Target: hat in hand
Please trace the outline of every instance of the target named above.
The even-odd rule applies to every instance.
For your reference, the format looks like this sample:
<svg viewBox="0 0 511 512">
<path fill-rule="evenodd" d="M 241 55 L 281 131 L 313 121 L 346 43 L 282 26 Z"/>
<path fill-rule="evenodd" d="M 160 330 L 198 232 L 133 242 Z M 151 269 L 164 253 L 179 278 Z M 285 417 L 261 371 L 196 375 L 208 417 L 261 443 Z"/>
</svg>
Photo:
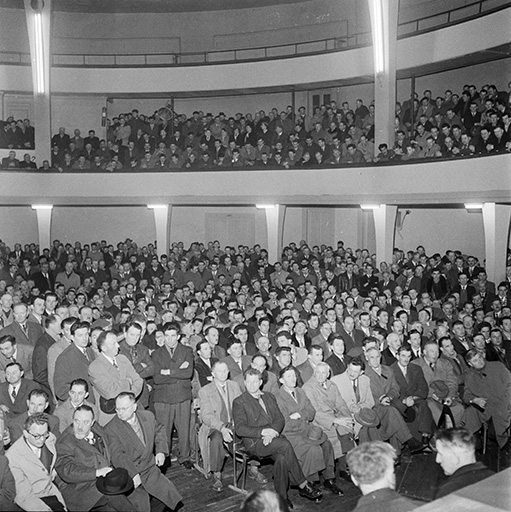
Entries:
<svg viewBox="0 0 511 512">
<path fill-rule="evenodd" d="M 430 386 L 432 390 L 439 399 L 442 400 L 446 399 L 449 395 L 449 389 L 447 385 L 444 381 L 439 380 L 435 380 L 430 383 Z"/>
<path fill-rule="evenodd" d="M 127 470 L 123 468 L 115 468 L 104 476 L 96 478 L 96 487 L 103 495 L 116 495 L 123 494 L 131 490 L 134 486 L 132 478 L 130 478 Z"/>
<path fill-rule="evenodd" d="M 319 445 L 323 443 L 327 440 L 327 436 L 320 427 L 314 425 L 310 425 L 307 430 L 303 432 L 302 436 L 307 442 L 312 444 Z"/>
<path fill-rule="evenodd" d="M 354 418 L 357 422 L 363 426 L 368 427 L 378 427 L 380 422 L 375 411 L 371 409 L 367 408 L 362 408 L 359 412 L 354 414 Z"/>
</svg>

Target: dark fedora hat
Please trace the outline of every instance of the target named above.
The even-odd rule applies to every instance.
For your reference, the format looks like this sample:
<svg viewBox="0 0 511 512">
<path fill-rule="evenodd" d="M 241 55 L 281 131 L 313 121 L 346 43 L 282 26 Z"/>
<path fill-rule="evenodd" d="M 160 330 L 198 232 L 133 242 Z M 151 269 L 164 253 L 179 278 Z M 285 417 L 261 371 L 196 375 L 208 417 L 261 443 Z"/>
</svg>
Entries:
<svg viewBox="0 0 511 512">
<path fill-rule="evenodd" d="M 98 477 L 96 480 L 96 487 L 103 495 L 116 495 L 123 494 L 129 491 L 133 488 L 133 480 L 130 478 L 127 470 L 123 468 L 115 468 L 106 475 L 102 477 Z"/>
<path fill-rule="evenodd" d="M 357 422 L 363 426 L 368 427 L 378 427 L 380 422 L 375 411 L 371 409 L 367 408 L 362 408 L 359 412 L 354 414 L 354 417 Z"/>
<path fill-rule="evenodd" d="M 430 386 L 432 390 L 440 400 L 442 400 L 446 399 L 449 395 L 449 389 L 447 385 L 444 381 L 439 380 L 435 380 L 430 383 Z"/>
<path fill-rule="evenodd" d="M 307 430 L 303 430 L 302 436 L 308 443 L 312 444 L 319 445 L 323 443 L 327 440 L 327 437 L 323 430 L 319 427 L 314 425 L 310 425 Z"/>
<path fill-rule="evenodd" d="M 410 423 L 411 423 L 415 420 L 416 416 L 416 412 L 414 408 L 412 407 L 406 407 L 406 408 L 403 413 L 403 415 L 405 422 Z"/>
</svg>

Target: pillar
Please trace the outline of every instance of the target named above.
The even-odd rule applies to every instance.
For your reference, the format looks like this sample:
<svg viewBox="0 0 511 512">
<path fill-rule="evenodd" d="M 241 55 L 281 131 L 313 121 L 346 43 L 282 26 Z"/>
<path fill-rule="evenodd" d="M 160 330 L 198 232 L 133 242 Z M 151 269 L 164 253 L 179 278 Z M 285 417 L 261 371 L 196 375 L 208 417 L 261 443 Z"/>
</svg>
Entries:
<svg viewBox="0 0 511 512">
<path fill-rule="evenodd" d="M 482 208 L 485 239 L 485 266 L 488 276 L 488 280 L 492 281 L 497 284 L 505 279 L 508 244 L 510 228 L 511 214 L 511 205 L 504 205 L 492 203 L 485 203 Z"/>
<path fill-rule="evenodd" d="M 32 205 L 32 209 L 36 211 L 38 226 L 39 241 L 39 245 L 40 253 L 46 248 L 51 249 L 51 222 L 53 205 Z"/>
<path fill-rule="evenodd" d="M 369 4 L 372 30 L 374 64 L 375 84 L 375 148 L 376 154 L 379 143 L 387 143 L 391 148 L 394 142 L 394 126 L 396 91 L 396 71 L 397 37 L 399 2 L 395 0 L 368 0 Z"/>
<path fill-rule="evenodd" d="M 42 164 L 42 160 L 51 160 L 51 123 L 50 84 L 51 56 L 50 50 L 51 32 L 51 14 L 52 0 L 24 0 L 25 11 L 29 43 L 31 56 L 34 103 L 32 124 L 35 128 L 35 148 L 37 152 L 38 164 Z"/>
<path fill-rule="evenodd" d="M 375 228 L 376 248 L 376 254 L 377 264 L 378 266 L 383 260 L 391 265 L 394 246 L 395 232 L 395 225 L 398 206 L 381 204 L 379 207 L 373 210 L 373 215 Z"/>
<path fill-rule="evenodd" d="M 160 257 L 163 254 L 168 254 L 169 246 L 169 230 L 172 205 L 148 205 L 148 208 L 153 210 L 155 223 L 157 253 Z"/>
<path fill-rule="evenodd" d="M 256 207 L 265 210 L 268 236 L 268 248 L 267 246 L 269 262 L 273 263 L 280 260 L 283 247 L 283 233 L 285 213 L 286 208 L 285 205 L 261 205 Z"/>
</svg>

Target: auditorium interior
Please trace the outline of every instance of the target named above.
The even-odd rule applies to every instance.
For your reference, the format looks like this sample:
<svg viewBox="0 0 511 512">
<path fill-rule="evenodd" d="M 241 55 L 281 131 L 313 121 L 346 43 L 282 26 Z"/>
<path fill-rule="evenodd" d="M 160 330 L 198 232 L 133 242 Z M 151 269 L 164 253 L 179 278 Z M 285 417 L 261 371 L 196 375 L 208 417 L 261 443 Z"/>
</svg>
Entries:
<svg viewBox="0 0 511 512">
<path fill-rule="evenodd" d="M 303 240 L 312 248 L 342 245 L 347 248 L 367 250 L 376 264 L 391 263 L 395 248 L 412 252 L 422 245 L 429 256 L 451 250 L 474 256 L 486 269 L 488 280 L 498 284 L 506 279 L 506 266 L 511 266 L 511 130 L 500 150 L 476 148 L 480 130 L 471 131 L 473 148 L 466 154 L 453 153 L 439 142 L 434 156 L 409 142 L 411 158 L 396 150 L 388 159 L 380 147 L 395 148 L 398 128 L 408 129 L 406 140 L 414 139 L 420 111 L 413 108 L 415 97 L 421 105 L 425 91 L 431 92 L 431 106 L 448 91 L 462 98 L 495 88 L 490 110 L 478 99 L 477 108 L 489 121 L 493 108 L 509 130 L 511 106 L 511 1 L 499 0 L 158 0 L 0 0 L 0 120 L 7 134 L 9 121 L 27 120 L 34 129 L 31 143 L 0 144 L 0 241 L 11 249 L 17 244 L 51 248 L 55 239 L 64 244 L 133 241 L 140 247 L 155 244 L 159 255 L 178 241 L 185 246 L 218 240 L 222 246 L 267 248 L 269 263 L 279 260 L 285 247 Z M 310 124 L 300 137 L 300 147 L 317 120 L 324 135 L 331 127 L 323 121 L 329 115 L 352 116 L 358 138 L 370 139 L 372 154 L 355 162 L 343 148 L 338 165 L 330 158 L 295 163 L 295 152 L 285 143 L 282 152 L 268 141 L 271 162 L 267 167 L 242 150 L 245 165 L 217 165 L 213 146 L 198 146 L 202 135 L 196 137 L 198 166 L 181 164 L 185 147 L 184 136 L 173 166 L 170 151 L 164 159 L 141 146 L 137 159 L 110 157 L 102 167 L 70 165 L 68 170 L 53 164 L 52 145 L 62 126 L 71 138 L 78 128 L 83 138 L 92 132 L 111 147 L 124 140 L 113 120 L 132 118 L 132 111 L 165 126 L 163 138 L 185 133 L 198 111 L 205 128 L 221 115 L 240 131 L 238 121 L 260 127 L 263 117 L 274 111 L 274 128 L 282 111 L 293 133 L 301 106 Z M 435 511 L 434 492 L 443 477 L 432 453 L 403 458 L 396 470 L 398 491 Z M 212 510 L 222 512 L 238 510 L 244 495 L 227 489 L 219 495 L 209 489 L 201 472 L 186 473 L 171 464 L 167 473 L 184 497 L 186 511 Z M 360 495 L 356 485 L 343 481 L 344 499 L 326 495 L 321 505 L 293 499 L 296 511 L 354 509 Z M 511 467 L 511 457 L 491 441 L 482 461 L 499 472 Z M 366 122 L 355 114 L 360 99 L 365 107 L 374 107 Z M 396 112 L 396 102 L 409 108 L 408 125 Z M 21 164 L 25 157 L 34 165 L 9 167 L 12 150 Z M 490 505 L 478 503 L 471 510 L 492 510 Z M 270 479 L 272 466 L 262 466 L 261 471 Z M 153 165 L 141 165 L 145 151 Z M 453 105 L 452 109 L 461 121 L 464 114 Z M 222 156 L 229 150 L 227 141 L 221 148 Z M 248 480 L 249 491 L 258 485 Z M 428 130 L 435 124 L 431 113 Z M 231 461 L 226 472 L 232 478 Z"/>
</svg>

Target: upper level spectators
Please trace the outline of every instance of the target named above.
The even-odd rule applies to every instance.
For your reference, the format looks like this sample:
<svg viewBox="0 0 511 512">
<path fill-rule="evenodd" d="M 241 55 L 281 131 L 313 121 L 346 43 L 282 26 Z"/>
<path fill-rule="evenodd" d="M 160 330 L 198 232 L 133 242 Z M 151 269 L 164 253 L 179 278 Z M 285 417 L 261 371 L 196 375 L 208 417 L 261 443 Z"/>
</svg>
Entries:
<svg viewBox="0 0 511 512">
<path fill-rule="evenodd" d="M 336 101 L 315 107 L 311 116 L 302 105 L 295 114 L 292 105 L 281 111 L 276 108 L 227 117 L 223 111 L 215 115 L 196 110 L 191 117 L 165 109 L 168 116 L 161 115 L 161 109 L 148 116 L 142 114 L 136 109 L 107 121 L 106 139 L 99 139 L 93 129 L 83 139 L 78 128 L 70 138 L 63 126 L 51 139 L 51 161 L 43 161 L 40 170 L 103 170 L 112 172 L 123 169 L 194 170 L 217 168 L 263 168 L 322 167 L 431 158 L 450 158 L 490 154 L 511 151 L 511 130 L 510 83 L 507 91 L 498 91 L 494 85 L 485 85 L 478 91 L 475 85 L 465 85 L 460 96 L 447 89 L 443 96 L 433 97 L 430 90 L 425 90 L 421 98 L 416 94 L 414 99 L 395 104 L 395 141 L 392 147 L 382 144 L 375 151 L 374 142 L 375 104 L 365 105 L 362 99 L 357 99 L 354 111 L 346 100 L 339 109 Z M 3 136 L 11 149 L 33 146 L 33 130 L 28 120 L 16 122 L 10 118 L 4 125 Z M 21 162 L 13 154 L 2 160 L 2 167 L 33 168 L 35 164 L 27 154 Z M 32 142 L 26 142 L 24 137 L 32 133 Z"/>
<path fill-rule="evenodd" d="M 34 149 L 35 132 L 34 127 L 32 127 L 29 119 L 18 119 L 17 121 L 11 116 L 4 121 L 0 121 L 0 148 L 17 149 Z"/>
</svg>

